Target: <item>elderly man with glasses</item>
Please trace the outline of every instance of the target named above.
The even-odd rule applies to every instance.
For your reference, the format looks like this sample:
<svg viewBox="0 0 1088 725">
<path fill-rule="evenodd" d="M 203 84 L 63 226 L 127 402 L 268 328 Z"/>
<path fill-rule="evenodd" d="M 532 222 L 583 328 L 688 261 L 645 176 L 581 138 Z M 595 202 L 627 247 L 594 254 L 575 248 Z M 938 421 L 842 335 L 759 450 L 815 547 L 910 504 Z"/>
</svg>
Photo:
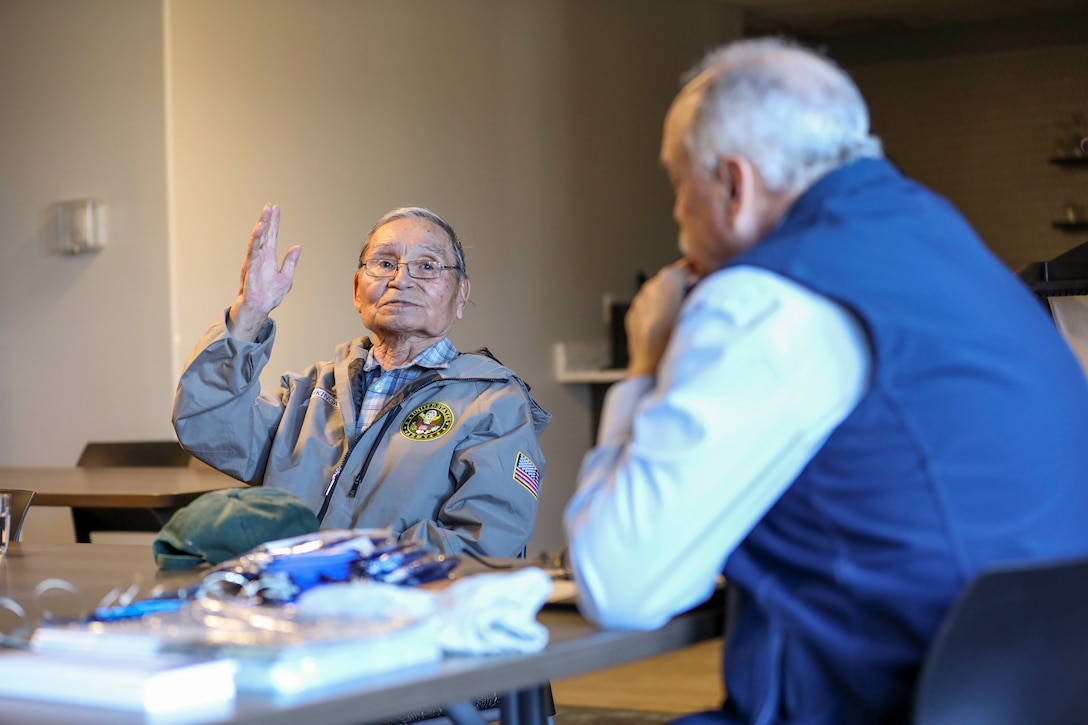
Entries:
<svg viewBox="0 0 1088 725">
<path fill-rule="evenodd" d="M 416 207 L 391 210 L 374 224 L 364 242 L 354 278 L 354 303 L 371 337 L 360 337 L 337 346 L 332 360 L 317 363 L 302 373 L 284 373 L 277 387 L 262 389 L 258 378 L 271 353 L 276 328 L 269 315 L 290 290 L 301 248 L 292 246 L 279 264 L 276 248 L 280 211 L 266 204 L 254 228 L 243 265 L 240 292 L 222 320 L 211 327 L 192 354 L 179 382 L 173 417 L 179 442 L 197 458 L 247 483 L 285 488 L 312 506 L 324 528 L 390 528 L 403 542 L 424 541 L 444 552 L 512 556 L 522 551 L 532 534 L 545 461 L 537 439 L 551 418 L 531 397 L 526 383 L 486 352 L 459 353 L 447 336 L 469 300 L 470 287 L 462 247 L 450 225 L 431 211 Z"/>
</svg>

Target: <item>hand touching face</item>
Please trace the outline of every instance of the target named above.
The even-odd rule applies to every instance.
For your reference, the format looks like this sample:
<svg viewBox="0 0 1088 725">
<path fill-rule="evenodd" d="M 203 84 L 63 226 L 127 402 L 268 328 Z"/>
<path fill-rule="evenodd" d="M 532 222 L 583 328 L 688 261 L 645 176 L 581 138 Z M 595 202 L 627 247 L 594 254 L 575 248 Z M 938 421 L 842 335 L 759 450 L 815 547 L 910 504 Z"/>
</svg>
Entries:
<svg viewBox="0 0 1088 725">
<path fill-rule="evenodd" d="M 625 320 L 629 352 L 628 374 L 633 375 L 654 375 L 668 345 L 681 306 L 687 291 L 697 278 L 688 260 L 681 260 L 662 269 L 642 286 L 632 302 Z"/>
</svg>

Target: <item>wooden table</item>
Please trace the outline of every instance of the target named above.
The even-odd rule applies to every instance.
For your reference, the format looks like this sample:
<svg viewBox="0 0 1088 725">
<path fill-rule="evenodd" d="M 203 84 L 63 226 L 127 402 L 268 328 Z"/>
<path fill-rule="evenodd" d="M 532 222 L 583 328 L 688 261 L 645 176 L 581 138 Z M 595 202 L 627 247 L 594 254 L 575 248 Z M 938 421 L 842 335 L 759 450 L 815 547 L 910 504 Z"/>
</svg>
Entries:
<svg viewBox="0 0 1088 725">
<path fill-rule="evenodd" d="M 63 467 L 53 468 L 31 467 L 0 467 L 0 488 L 33 490 L 37 493 L 32 505 L 71 507 L 77 543 L 89 543 L 91 531 L 158 531 L 175 511 L 208 491 L 246 485 L 211 468 L 125 467 L 93 468 Z"/>
<path fill-rule="evenodd" d="M 600 631 L 570 608 L 542 611 L 537 619 L 549 628 L 550 642 L 544 650 L 534 654 L 452 657 L 425 666 L 413 667 L 284 698 L 241 692 L 231 713 L 172 718 L 170 723 L 249 723 L 255 725 L 295 725 L 301 722 L 350 725 L 394 719 L 398 715 L 467 700 L 496 692 L 525 693 L 537 691 L 542 683 L 661 654 L 721 635 L 724 611 L 719 600 L 674 619 L 663 628 L 648 632 Z M 188 575 L 158 573 L 147 546 L 15 543 L 10 546 L 8 558 L 0 564 L 0 596 L 9 596 L 33 611 L 33 590 L 42 579 L 60 576 L 79 587 L 93 603 L 115 586 L 126 586 L 138 574 L 147 588 L 157 583 L 178 584 Z M 11 699 L 0 699 L 0 720 L 6 722 L 63 723 L 96 725 L 152 722 L 144 714 Z M 519 719 L 510 710 L 517 707 L 517 698 L 504 699 L 503 722 L 533 722 L 533 718 Z"/>
</svg>

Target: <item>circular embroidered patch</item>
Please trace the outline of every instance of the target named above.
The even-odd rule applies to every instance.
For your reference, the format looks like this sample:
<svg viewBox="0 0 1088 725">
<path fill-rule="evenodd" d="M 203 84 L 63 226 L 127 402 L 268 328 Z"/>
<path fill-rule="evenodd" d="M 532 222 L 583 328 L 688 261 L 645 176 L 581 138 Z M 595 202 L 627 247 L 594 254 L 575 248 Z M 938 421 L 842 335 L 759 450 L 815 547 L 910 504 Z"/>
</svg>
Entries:
<svg viewBox="0 0 1088 725">
<path fill-rule="evenodd" d="M 428 402 L 411 411 L 402 422 L 400 429 L 401 434 L 412 440 L 433 440 L 439 438 L 448 432 L 453 425 L 454 417 L 452 410 L 442 402 Z"/>
</svg>

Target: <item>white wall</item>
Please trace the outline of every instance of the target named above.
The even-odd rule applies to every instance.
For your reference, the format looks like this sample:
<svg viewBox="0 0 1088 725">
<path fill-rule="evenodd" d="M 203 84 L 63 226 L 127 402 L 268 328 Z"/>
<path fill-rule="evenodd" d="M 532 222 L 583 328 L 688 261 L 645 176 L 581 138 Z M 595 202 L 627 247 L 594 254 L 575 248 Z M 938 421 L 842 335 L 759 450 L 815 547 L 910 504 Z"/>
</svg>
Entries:
<svg viewBox="0 0 1088 725">
<path fill-rule="evenodd" d="M 172 393 L 166 225 L 166 192 L 161 11 L 160 3 L 135 0 L 96 0 L 95 4 L 63 0 L 0 0 L 0 319 L 0 399 L 4 400 L 0 426 L 0 465 L 73 465 L 87 439 L 169 437 Z M 97 255 L 63 256 L 52 254 L 48 209 L 53 201 L 96 196 L 108 205 L 108 247 Z"/>
<path fill-rule="evenodd" d="M 466 241 L 474 301 L 453 337 L 463 350 L 485 345 L 530 382 L 538 399 L 555 417 L 542 443 L 549 459 L 534 550 L 560 547 L 559 517 L 591 437 L 587 389 L 555 383 L 551 348 L 556 341 L 602 339 L 601 294 L 631 295 L 637 271 L 652 271 L 675 256 L 670 193 L 656 161 L 661 121 L 680 74 L 713 43 L 737 35 L 740 15 L 710 0 L 397 0 L 0 0 L 0 237 L 4 388 L 7 413 L 0 425 L 0 465 L 71 465 L 86 440 L 170 437 L 169 412 L 177 373 L 195 340 L 234 296 L 244 243 L 262 203 L 272 200 L 283 207 L 281 243 L 304 245 L 294 291 L 276 315 L 280 337 L 265 379 L 329 355 L 332 344 L 363 332 L 348 296 L 360 238 L 380 212 L 408 202 L 429 206 L 449 219 Z M 110 247 L 95 257 L 55 258 L 42 251 L 44 210 L 54 199 L 95 195 L 110 204 Z M 23 537 L 38 538 L 31 516 Z"/>
<path fill-rule="evenodd" d="M 0 465 L 74 465 L 86 441 L 171 437 L 170 408 L 174 386 L 171 364 L 167 242 L 162 11 L 160 3 L 143 0 L 0 0 L 0 401 Z M 108 248 L 97 255 L 69 257 L 52 254 L 49 206 L 56 201 L 94 196 L 107 202 Z M 27 517 L 23 539 L 73 540 L 67 509 L 35 507 Z"/>
</svg>

